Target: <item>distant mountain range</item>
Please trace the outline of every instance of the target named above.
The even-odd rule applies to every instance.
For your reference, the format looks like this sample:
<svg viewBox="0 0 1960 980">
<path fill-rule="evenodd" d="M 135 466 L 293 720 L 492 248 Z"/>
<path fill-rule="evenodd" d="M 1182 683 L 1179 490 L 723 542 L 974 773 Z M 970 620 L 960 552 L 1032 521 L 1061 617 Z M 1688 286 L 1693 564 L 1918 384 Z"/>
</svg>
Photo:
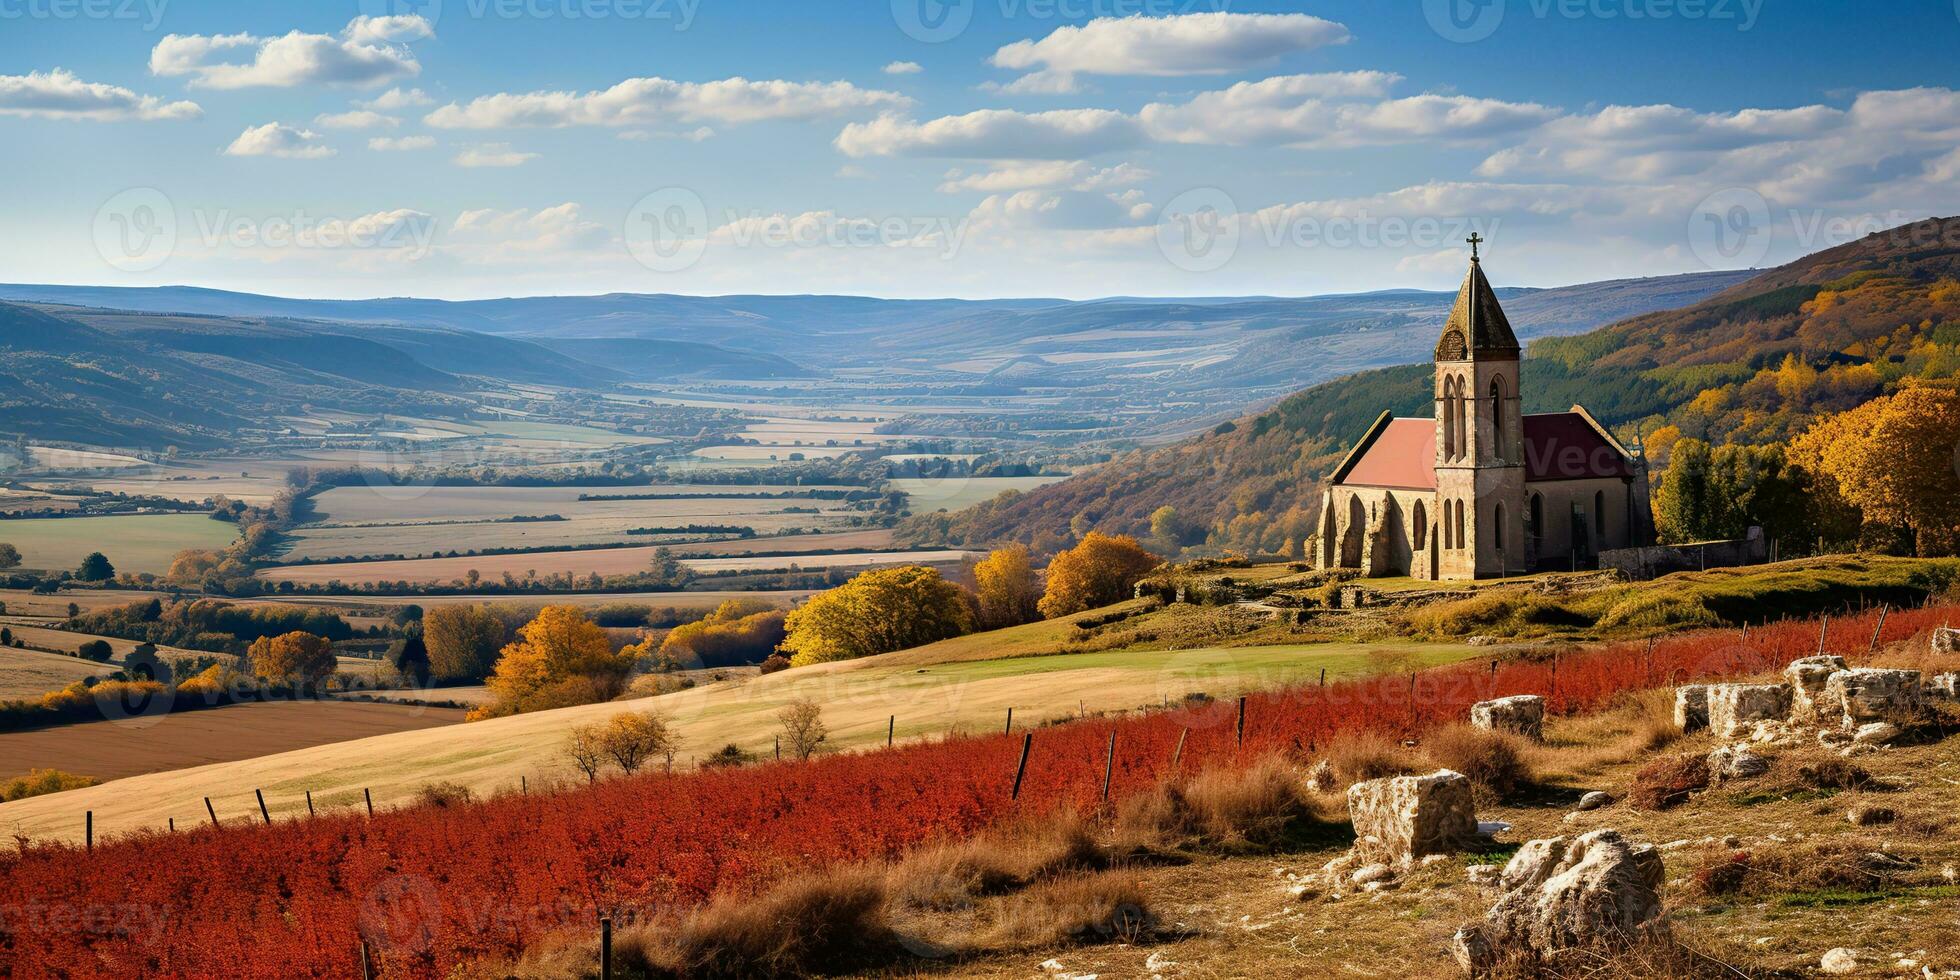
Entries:
<svg viewBox="0 0 1960 980">
<path fill-rule="evenodd" d="M 0 284 L 0 429 L 42 439 L 136 448 L 213 446 L 303 404 L 369 413 L 452 415 L 469 409 L 465 394 L 487 383 L 549 384 L 604 390 L 630 384 L 737 379 L 758 392 L 789 379 L 818 380 L 811 396 L 847 398 L 874 385 L 900 403 L 930 392 L 1040 397 L 1096 422 L 1082 430 L 1099 436 L 1166 437 L 1321 379 L 1411 358 L 1425 347 L 1447 311 L 1449 293 L 1408 290 L 1309 298 L 906 300 L 837 296 L 688 296 L 619 294 L 452 302 L 420 299 L 302 300 L 187 287 L 125 288 Z M 1501 292 L 1521 337 L 1571 334 L 1639 313 L 1692 303 L 1736 284 L 1747 273 L 1708 273 Z"/>
<path fill-rule="evenodd" d="M 1521 386 L 1527 412 L 1553 411 L 1581 402 L 1609 426 L 1647 420 L 1648 430 L 1667 422 L 1679 434 L 1721 441 L 1760 442 L 1789 437 L 1821 413 L 1844 410 L 1916 378 L 1950 383 L 1960 356 L 1960 246 L 1960 217 L 1870 236 L 1743 279 L 1673 309 L 1626 317 L 1594 331 L 1561 331 L 1558 325 L 1583 319 L 1564 303 L 1543 305 L 1551 292 L 1600 299 L 1593 312 L 1626 303 L 1613 284 L 1499 296 L 1520 338 L 1536 336 L 1523 362 Z M 1206 540 L 1234 549 L 1284 550 L 1309 532 L 1320 479 L 1381 411 L 1420 417 L 1433 412 L 1430 353 L 1440 322 L 1422 334 L 1423 350 L 1397 345 L 1394 355 L 1414 363 L 1360 372 L 1295 393 L 1267 411 L 1220 425 L 1199 437 L 1127 454 L 1067 480 L 951 514 L 919 515 L 900 530 L 905 544 L 983 546 L 1016 539 L 1046 549 L 1067 543 L 1078 515 L 1101 531 L 1147 536 L 1154 510 L 1173 506 L 1188 544 Z"/>
</svg>

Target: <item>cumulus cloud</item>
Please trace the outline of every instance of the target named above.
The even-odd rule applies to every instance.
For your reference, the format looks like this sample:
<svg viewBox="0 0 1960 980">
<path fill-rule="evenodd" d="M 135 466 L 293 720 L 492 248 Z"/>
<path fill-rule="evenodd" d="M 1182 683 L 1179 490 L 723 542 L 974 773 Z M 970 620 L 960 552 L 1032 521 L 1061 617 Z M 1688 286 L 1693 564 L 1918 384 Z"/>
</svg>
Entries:
<svg viewBox="0 0 1960 980">
<path fill-rule="evenodd" d="M 354 104 L 358 108 L 382 112 L 394 112 L 433 104 L 433 100 L 420 88 L 408 89 L 392 88 L 373 99 L 364 101 L 356 100 Z"/>
<path fill-rule="evenodd" d="M 834 141 L 837 148 L 851 157 L 902 156 L 989 159 L 1072 159 L 1135 146 L 1144 140 L 1144 130 L 1133 117 L 1112 110 L 1081 109 L 1028 113 L 995 109 L 939 118 L 923 123 L 888 114 L 870 122 L 849 124 Z"/>
<path fill-rule="evenodd" d="M 318 116 L 314 119 L 315 124 L 324 128 L 339 129 L 355 129 L 393 128 L 399 126 L 400 119 L 370 110 L 354 110 L 348 112 L 324 114 Z"/>
<path fill-rule="evenodd" d="M 980 90 L 995 94 L 1010 95 L 1057 95 L 1078 93 L 1082 90 L 1074 73 L 1045 70 L 1027 74 L 1004 84 L 991 81 L 981 83 Z"/>
<path fill-rule="evenodd" d="M 1107 168 L 1098 168 L 1087 162 L 1079 161 L 1011 161 L 986 171 L 966 173 L 956 169 L 948 173 L 938 189 L 947 193 L 974 191 L 994 193 L 1041 189 L 1064 188 L 1079 191 L 1088 191 L 1134 184 L 1153 176 L 1149 171 L 1127 163 Z"/>
<path fill-rule="evenodd" d="M 470 261 L 485 262 L 529 262 L 561 253 L 591 251 L 614 244 L 615 236 L 607 226 L 584 219 L 579 204 L 569 203 L 539 210 L 523 209 L 483 209 L 467 211 L 460 215 L 452 228 L 447 249 Z"/>
<path fill-rule="evenodd" d="M 630 78 L 606 90 L 581 93 L 565 92 L 500 93 L 438 108 L 427 116 L 428 124 L 445 128 L 476 129 L 589 125 L 614 126 L 648 126 L 672 121 L 734 123 L 829 117 L 856 111 L 901 108 L 911 101 L 898 93 L 860 88 L 847 82 L 798 82 L 733 78 L 704 83 L 683 82 L 660 78 Z"/>
<path fill-rule="evenodd" d="M 279 37 L 261 37 L 242 33 L 226 35 L 167 35 L 151 51 L 150 71 L 165 77 L 189 76 L 191 85 L 219 89 L 316 85 L 370 86 L 419 75 L 420 64 L 402 42 L 434 36 L 431 27 L 421 16 L 357 17 L 337 36 L 294 31 Z"/>
<path fill-rule="evenodd" d="M 713 137 L 716 132 L 710 127 L 703 126 L 683 131 L 664 131 L 630 130 L 619 132 L 617 138 L 624 141 L 641 142 L 656 140 L 682 140 L 690 142 L 703 142 Z"/>
<path fill-rule="evenodd" d="M 1351 36 L 1343 25 L 1305 14 L 1248 14 L 1209 12 L 1157 17 L 1098 18 L 1080 26 L 1064 26 L 1039 40 L 1022 40 L 997 49 L 990 62 L 998 67 L 1075 74 L 1170 76 L 1225 73 L 1269 64 L 1286 55 L 1346 42 Z"/>
<path fill-rule="evenodd" d="M 275 122 L 247 129 L 223 152 L 230 156 L 268 156 L 299 159 L 315 159 L 334 155 L 336 151 L 325 144 L 320 134 Z"/>
<path fill-rule="evenodd" d="M 1236 84 L 1226 89 L 1201 93 L 1182 103 L 1151 103 L 1138 116 L 1154 138 L 1169 142 L 1236 145 L 1336 146 L 1486 138 L 1522 133 L 1559 117 L 1560 111 L 1550 106 L 1450 95 L 1427 94 L 1393 99 L 1382 98 L 1400 76 L 1375 71 L 1285 76 Z"/>
<path fill-rule="evenodd" d="M 371 151 L 384 152 L 395 152 L 433 149 L 436 145 L 436 140 L 432 137 L 423 135 L 396 138 L 390 137 L 381 137 L 371 138 L 368 142 L 368 146 Z"/>
<path fill-rule="evenodd" d="M 535 153 L 515 151 L 506 143 L 486 143 L 464 147 L 453 159 L 454 164 L 467 168 L 507 168 L 519 166 L 540 156 Z"/>
<path fill-rule="evenodd" d="M 893 61 L 883 67 L 882 72 L 888 75 L 900 75 L 917 74 L 923 72 L 923 67 L 919 63 L 908 61 Z"/>
<path fill-rule="evenodd" d="M 203 115 L 197 103 L 186 101 L 166 102 L 157 97 L 140 95 L 126 88 L 100 83 L 84 82 L 71 72 L 58 68 L 48 72 L 34 72 L 18 76 L 0 75 L 0 116 L 14 116 L 97 121 L 167 121 L 197 119 Z"/>
</svg>

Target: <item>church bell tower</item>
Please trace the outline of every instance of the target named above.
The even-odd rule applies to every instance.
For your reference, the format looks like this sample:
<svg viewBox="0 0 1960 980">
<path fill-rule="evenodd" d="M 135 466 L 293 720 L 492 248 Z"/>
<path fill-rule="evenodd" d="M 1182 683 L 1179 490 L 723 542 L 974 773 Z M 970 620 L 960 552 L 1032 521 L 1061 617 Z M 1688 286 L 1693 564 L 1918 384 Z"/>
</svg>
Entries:
<svg viewBox="0 0 1960 980">
<path fill-rule="evenodd" d="M 1473 233 L 1470 266 L 1435 350 L 1437 573 L 1443 579 L 1467 579 L 1522 574 L 1529 565 L 1525 532 L 1525 452 L 1519 384 L 1520 346 L 1481 267 L 1479 248 L 1484 239 Z"/>
</svg>

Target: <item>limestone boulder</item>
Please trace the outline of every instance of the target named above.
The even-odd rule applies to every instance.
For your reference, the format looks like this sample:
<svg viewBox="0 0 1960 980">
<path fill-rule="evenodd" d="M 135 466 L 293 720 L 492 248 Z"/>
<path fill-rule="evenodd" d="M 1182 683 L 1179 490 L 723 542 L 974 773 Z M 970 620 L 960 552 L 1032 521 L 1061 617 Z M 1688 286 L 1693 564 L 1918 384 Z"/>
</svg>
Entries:
<svg viewBox="0 0 1960 980">
<path fill-rule="evenodd" d="M 1947 627 L 1938 627 L 1933 630 L 1931 638 L 1931 648 L 1934 653 L 1941 654 L 1949 654 L 1960 653 L 1960 630 Z"/>
<path fill-rule="evenodd" d="M 1718 783 L 1733 780 L 1751 778 L 1767 773 L 1771 765 L 1769 759 L 1754 752 L 1747 745 L 1724 745 L 1712 750 L 1707 759 L 1708 770 L 1711 781 Z"/>
<path fill-rule="evenodd" d="M 1498 956 L 1521 956 L 1551 967 L 1582 962 L 1629 945 L 1666 928 L 1660 891 L 1665 873 L 1661 854 L 1654 846 L 1632 842 L 1610 828 L 1577 836 L 1534 840 L 1525 844 L 1506 866 L 1499 880 L 1500 896 L 1483 918 L 1458 930 L 1451 949 L 1459 965 L 1473 976 L 1487 974 L 1498 965 Z"/>
<path fill-rule="evenodd" d="M 1925 690 L 1928 697 L 1939 700 L 1948 701 L 1960 700 L 1960 673 L 1945 673 L 1934 676 L 1927 684 Z"/>
<path fill-rule="evenodd" d="M 1488 730 L 1514 733 L 1535 740 L 1541 740 L 1545 713 L 1545 699 L 1536 695 L 1518 695 L 1477 703 L 1471 707 L 1470 720 L 1473 726 Z"/>
<path fill-rule="evenodd" d="M 1790 687 L 1783 684 L 1720 684 L 1709 686 L 1707 692 L 1708 729 L 1719 737 L 1733 737 L 1752 731 L 1757 722 L 1781 720 L 1790 716 Z"/>
<path fill-rule="evenodd" d="M 1675 694 L 1674 717 L 1675 725 L 1685 733 L 1692 733 L 1708 727 L 1708 685 L 1688 685 L 1677 688 Z"/>
<path fill-rule="evenodd" d="M 1831 674 L 1848 669 L 1844 658 L 1833 655 L 1821 655 L 1799 659 L 1789 664 L 1783 672 L 1791 690 L 1791 719 L 1803 723 L 1816 723 L 1819 719 L 1818 706 L 1823 697 L 1827 680 Z"/>
<path fill-rule="evenodd" d="M 1874 668 L 1854 668 L 1833 673 L 1827 680 L 1821 709 L 1830 716 L 1826 719 L 1850 728 L 1914 712 L 1924 703 L 1920 671 Z"/>
<path fill-rule="evenodd" d="M 1360 782 L 1348 788 L 1348 808 L 1356 836 L 1355 852 L 1368 860 L 1406 866 L 1428 855 L 1454 853 L 1479 841 L 1471 780 L 1452 770 L 1440 770 L 1429 775 L 1397 777 Z"/>
</svg>

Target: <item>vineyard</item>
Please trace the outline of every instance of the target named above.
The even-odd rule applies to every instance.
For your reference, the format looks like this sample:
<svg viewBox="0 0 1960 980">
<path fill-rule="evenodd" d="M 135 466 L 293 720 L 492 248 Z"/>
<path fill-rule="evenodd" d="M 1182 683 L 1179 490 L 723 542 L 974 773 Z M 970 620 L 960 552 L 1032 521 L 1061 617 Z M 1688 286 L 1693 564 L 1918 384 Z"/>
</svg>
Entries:
<svg viewBox="0 0 1960 980">
<path fill-rule="evenodd" d="M 700 904 L 717 891 L 753 888 L 806 868 L 895 855 L 932 840 L 961 837 L 1020 814 L 1098 807 L 1113 733 L 1112 798 L 1143 792 L 1180 768 L 1222 767 L 1273 749 L 1305 759 L 1339 733 L 1366 730 L 1406 737 L 1465 716 L 1471 703 L 1502 694 L 1541 693 L 1554 714 L 1584 713 L 1628 692 L 1699 678 L 1745 675 L 1772 669 L 1819 648 L 1856 658 L 1876 643 L 1902 641 L 1952 617 L 1954 607 L 1924 607 L 1881 613 L 1697 633 L 1502 664 L 1478 663 L 1251 696 L 1243 705 L 1218 701 L 1114 720 L 1091 720 L 1035 730 L 1018 800 L 1010 798 L 1024 735 L 957 738 L 895 749 L 731 770 L 625 778 L 574 791 L 501 797 L 478 804 L 415 807 L 376 814 L 343 811 L 306 820 L 118 836 L 93 847 L 33 843 L 0 859 L 0 972 L 17 977 L 100 975 L 358 977 L 364 943 L 378 977 L 438 977 L 475 958 L 512 954 L 545 933 Z"/>
</svg>

